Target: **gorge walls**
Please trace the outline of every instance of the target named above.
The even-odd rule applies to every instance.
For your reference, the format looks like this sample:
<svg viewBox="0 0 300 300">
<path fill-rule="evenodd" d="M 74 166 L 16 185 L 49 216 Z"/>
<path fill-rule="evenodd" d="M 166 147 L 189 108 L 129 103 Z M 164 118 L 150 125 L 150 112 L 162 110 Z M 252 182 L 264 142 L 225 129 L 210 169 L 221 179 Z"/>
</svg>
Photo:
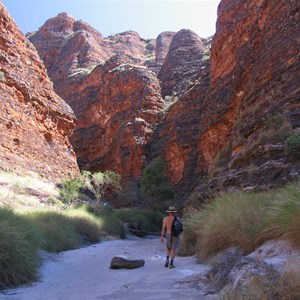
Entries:
<svg viewBox="0 0 300 300">
<path fill-rule="evenodd" d="M 105 38 L 98 32 L 87 24 L 63 13 L 49 20 L 35 33 L 28 35 L 46 66 L 56 91 L 72 108 L 78 120 L 71 140 L 81 168 L 96 171 L 113 170 L 121 174 L 127 181 L 139 179 L 146 164 L 157 156 L 163 157 L 166 163 L 167 173 L 179 196 L 184 197 L 194 191 L 205 198 L 207 193 L 240 189 L 247 190 L 262 190 L 271 188 L 299 177 L 299 152 L 286 153 L 286 141 L 299 131 L 299 31 L 299 2 L 291 0 L 282 2 L 255 0 L 236 1 L 222 0 L 219 6 L 216 33 L 213 38 L 204 39 L 187 29 L 176 32 L 163 32 L 155 39 L 144 40 L 135 31 L 129 31 Z"/>
</svg>

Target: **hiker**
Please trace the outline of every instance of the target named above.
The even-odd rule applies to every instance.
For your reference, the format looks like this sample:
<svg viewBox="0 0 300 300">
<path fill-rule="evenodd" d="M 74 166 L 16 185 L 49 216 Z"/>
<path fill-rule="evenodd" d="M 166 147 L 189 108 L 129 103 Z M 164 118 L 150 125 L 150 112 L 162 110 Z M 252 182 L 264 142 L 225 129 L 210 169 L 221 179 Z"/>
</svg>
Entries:
<svg viewBox="0 0 300 300">
<path fill-rule="evenodd" d="M 175 213 L 177 212 L 174 207 L 170 206 L 168 210 L 167 209 L 168 216 L 164 217 L 161 232 L 161 242 L 164 243 L 164 237 L 166 237 L 166 261 L 164 266 L 167 268 L 175 268 L 174 264 L 175 254 L 176 256 L 176 251 L 179 247 L 179 236 L 174 236 L 172 233 L 172 225 L 175 217 Z M 169 264 L 169 259 L 171 256 L 171 260 Z"/>
</svg>

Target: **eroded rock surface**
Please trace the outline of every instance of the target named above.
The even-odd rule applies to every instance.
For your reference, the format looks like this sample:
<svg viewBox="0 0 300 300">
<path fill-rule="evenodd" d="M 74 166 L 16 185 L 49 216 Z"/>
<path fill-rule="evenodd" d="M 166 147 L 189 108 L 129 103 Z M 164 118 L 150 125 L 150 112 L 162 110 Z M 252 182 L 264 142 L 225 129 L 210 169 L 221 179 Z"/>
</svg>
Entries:
<svg viewBox="0 0 300 300">
<path fill-rule="evenodd" d="M 115 256 L 117 257 L 113 257 L 110 263 L 109 269 L 122 269 L 124 268 L 127 269 L 133 269 L 141 267 L 143 267 L 145 263 L 145 260 L 141 259 L 128 259 L 121 257 Z"/>
<path fill-rule="evenodd" d="M 203 40 L 196 34 L 190 30 L 186 29 L 182 29 L 173 36 L 170 47 L 158 76 L 162 83 L 162 93 L 163 97 L 176 95 L 179 96 L 183 93 L 195 78 L 202 58 L 204 49 Z"/>
<path fill-rule="evenodd" d="M 108 168 L 137 178 L 146 162 L 159 155 L 165 159 L 168 173 L 180 196 L 188 194 L 198 186 L 196 192 L 201 197 L 219 190 L 233 191 L 237 189 L 252 190 L 264 190 L 300 177 L 299 155 L 289 156 L 285 151 L 285 141 L 300 128 L 299 69 L 299 4 L 296 0 L 282 2 L 251 0 L 235 2 L 224 0 L 219 5 L 216 33 L 209 48 L 210 40 L 204 40 L 189 30 L 182 30 L 177 33 L 164 32 L 155 40 L 143 40 L 137 33 L 130 31 L 106 38 L 81 21 L 77 21 L 64 13 L 50 20 L 35 34 L 30 37 L 45 62 L 57 92 L 71 105 L 78 119 L 78 124 L 72 139 L 81 166 L 95 171 Z M 161 118 L 162 98 L 173 104 L 165 113 L 165 117 Z M 160 82 L 162 92 L 158 91 Z"/>
<path fill-rule="evenodd" d="M 81 85 L 82 89 L 78 94 L 76 90 L 69 96 L 79 102 L 81 98 L 87 101 L 85 106 L 78 107 L 78 121 L 76 129 L 71 139 L 77 154 L 79 166 L 85 169 L 96 171 L 112 170 L 122 175 L 126 179 L 132 179 L 140 176 L 145 162 L 146 149 L 152 139 L 153 131 L 160 120 L 161 115 L 160 111 L 163 106 L 163 101 L 160 94 L 160 89 L 158 81 L 154 74 L 145 67 L 130 63 L 130 58 L 114 56 L 102 66 L 96 67 L 90 75 L 82 79 Z"/>
<path fill-rule="evenodd" d="M 0 90 L 1 94 L 0 103 L 0 169 L 22 172 L 35 172 L 50 180 L 57 181 L 63 178 L 79 172 L 76 162 L 75 154 L 67 138 L 72 134 L 75 117 L 70 107 L 54 92 L 52 84 L 49 79 L 45 68 L 36 50 L 18 28 L 7 12 L 4 6 L 0 2 Z"/>
</svg>

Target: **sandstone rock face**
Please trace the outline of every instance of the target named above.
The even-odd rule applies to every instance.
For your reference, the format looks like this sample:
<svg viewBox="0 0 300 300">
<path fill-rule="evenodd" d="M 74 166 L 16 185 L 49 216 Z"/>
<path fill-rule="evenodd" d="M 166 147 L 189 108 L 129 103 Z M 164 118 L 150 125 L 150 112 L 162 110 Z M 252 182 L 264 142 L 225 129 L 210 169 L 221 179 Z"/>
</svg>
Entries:
<svg viewBox="0 0 300 300">
<path fill-rule="evenodd" d="M 196 34 L 190 30 L 182 29 L 174 35 L 167 55 L 158 76 L 162 83 L 162 93 L 163 97 L 166 96 L 176 95 L 180 96 L 187 88 L 196 77 L 196 76 L 203 54 L 204 47 L 202 39 Z"/>
<path fill-rule="evenodd" d="M 54 91 L 51 83 L 47 76 L 46 70 L 35 49 L 17 27 L 2 4 L 0 4 L 0 89 L 1 93 L 0 106 L 0 162 L 1 169 L 23 172 L 35 172 L 55 182 L 72 174 L 78 174 L 78 169 L 74 152 L 67 137 L 72 134 L 74 126 L 74 115 L 70 108 Z"/>
<path fill-rule="evenodd" d="M 166 117 L 166 121 L 158 127 L 156 137 L 165 138 L 154 145 L 153 153 L 163 156 L 166 160 L 172 182 L 177 184 L 182 192 L 193 189 L 192 182 L 198 181 L 199 186 L 195 191 L 200 198 L 212 191 L 223 190 L 231 191 L 236 189 L 255 190 L 268 189 L 293 179 L 299 178 L 300 170 L 299 156 L 292 158 L 285 154 L 285 140 L 299 129 L 300 96 L 299 87 L 300 66 L 299 61 L 299 4 L 293 1 L 278 3 L 270 1 L 251 1 L 235 2 L 224 0 L 219 6 L 217 30 L 212 42 L 211 52 L 210 79 L 198 73 L 197 78 L 198 83 L 188 89 L 178 102 L 172 105 Z M 199 70 L 205 71 L 200 65 Z"/>
<path fill-rule="evenodd" d="M 198 162 L 198 141 L 201 130 L 201 124 L 199 119 L 206 104 L 206 97 L 209 87 L 209 60 L 203 60 L 200 65 L 197 75 L 202 80 L 195 81 L 190 90 L 179 100 L 171 106 L 167 112 L 165 118 L 157 128 L 154 136 L 150 153 L 153 157 L 162 156 L 165 160 L 166 164 L 167 174 L 174 185 L 182 187 L 181 194 L 185 194 L 189 191 L 196 187 L 199 181 L 194 179 L 198 179 L 200 174 Z"/>
<path fill-rule="evenodd" d="M 210 40 L 201 39 L 190 30 L 182 30 L 177 33 L 164 32 L 155 40 L 143 40 L 137 33 L 130 31 L 105 38 L 83 22 L 78 22 L 66 14 L 62 14 L 50 20 L 35 34 L 30 38 L 37 48 L 48 69 L 56 90 L 72 107 L 78 119 L 77 125 L 72 140 L 81 167 L 96 171 L 111 169 L 131 178 L 139 176 L 146 161 L 161 155 L 166 161 L 168 175 L 177 189 L 179 197 L 186 195 L 197 187 L 196 191 L 200 196 L 211 191 L 224 190 L 231 191 L 236 189 L 253 190 L 267 189 L 299 177 L 300 171 L 299 156 L 290 157 L 285 152 L 285 141 L 300 128 L 299 69 L 299 5 L 297 1 L 266 1 L 254 0 L 236 1 L 224 0 L 219 5 L 217 31 L 213 38 L 210 51 Z M 163 106 L 162 97 L 176 100 L 162 117 L 160 113 Z M 157 77 L 157 73 L 161 87 L 161 93 Z"/>
<path fill-rule="evenodd" d="M 158 81 L 154 74 L 145 67 L 132 64 L 128 58 L 115 56 L 102 65 L 97 67 L 85 78 L 80 82 L 81 92 L 76 91 L 68 96 L 75 100 L 87 99 L 89 103 L 83 107 L 78 116 L 78 121 L 75 132 L 71 139 L 77 154 L 79 166 L 84 169 L 96 171 L 112 170 L 122 175 L 123 179 L 132 179 L 140 176 L 145 162 L 146 149 L 152 138 L 153 131 L 160 120 L 160 111 L 163 105 Z"/>
<path fill-rule="evenodd" d="M 172 39 L 169 50 L 158 76 L 162 83 L 162 93 L 163 97 L 167 96 L 176 95 L 180 96 L 187 88 L 194 79 L 195 79 L 200 62 L 203 55 L 204 46 L 201 38 L 190 30 L 183 29 L 176 33 Z"/>
<path fill-rule="evenodd" d="M 35 33 L 28 34 L 30 41 L 34 44 L 46 66 L 50 77 L 53 81 L 56 92 L 68 101 L 68 97 L 65 97 L 64 91 L 66 87 L 79 77 L 85 76 L 91 72 L 96 66 L 115 55 L 129 55 L 134 58 L 141 64 L 151 64 L 151 61 L 155 61 L 155 40 L 144 40 L 135 31 L 129 31 L 105 38 L 99 32 L 83 21 L 77 21 L 71 16 L 66 13 L 60 13 L 59 15 L 50 19 Z"/>
<path fill-rule="evenodd" d="M 46 65 L 56 90 L 71 106 L 75 113 L 78 120 L 74 133 L 71 140 L 77 155 L 79 167 L 93 171 L 103 171 L 109 169 L 121 174 L 124 180 L 133 179 L 140 176 L 145 162 L 145 152 L 151 140 L 152 133 L 160 119 L 163 106 L 158 79 L 151 70 L 158 72 L 159 65 L 155 59 L 156 40 L 144 40 L 135 32 L 129 31 L 105 38 L 89 26 L 81 21 L 76 21 L 69 15 L 62 13 L 46 22 L 37 33 L 30 36 L 30 40 L 34 43 Z M 161 58 L 167 46 L 160 44 L 158 52 Z"/>
<path fill-rule="evenodd" d="M 173 38 L 176 33 L 168 31 L 169 32 L 163 32 L 157 37 L 155 53 L 156 59 L 156 63 L 159 68 L 158 69 L 159 71 L 163 64 L 167 55 Z"/>
<path fill-rule="evenodd" d="M 145 263 L 145 260 L 141 259 L 136 260 L 128 259 L 121 257 L 120 257 L 117 256 L 112 258 L 109 268 L 112 269 L 124 269 L 122 268 L 128 269 L 132 269 L 136 268 L 143 267 Z"/>
<path fill-rule="evenodd" d="M 299 21 L 300 14 L 299 10 L 300 4 L 294 1 L 276 2 L 270 1 L 251 1 L 235 2 L 223 0 L 219 6 L 217 26 L 217 31 L 212 42 L 211 67 L 211 81 L 210 100 L 213 104 L 210 109 L 205 109 L 208 116 L 202 126 L 206 129 L 200 137 L 198 147 L 212 177 L 216 177 L 217 173 L 227 174 L 225 178 L 221 175 L 214 183 L 220 184 L 227 189 L 234 187 L 240 187 L 246 189 L 266 189 L 299 177 L 300 171 L 299 159 L 292 159 L 284 153 L 284 143 L 289 136 L 299 129 L 300 98 L 299 83 L 300 74 L 299 49 L 300 26 Z"/>
</svg>

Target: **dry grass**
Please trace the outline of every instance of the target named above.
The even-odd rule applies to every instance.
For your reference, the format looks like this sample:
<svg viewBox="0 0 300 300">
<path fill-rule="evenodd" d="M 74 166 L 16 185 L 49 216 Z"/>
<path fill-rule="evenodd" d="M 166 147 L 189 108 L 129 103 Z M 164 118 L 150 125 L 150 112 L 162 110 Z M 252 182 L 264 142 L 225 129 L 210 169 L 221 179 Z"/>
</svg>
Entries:
<svg viewBox="0 0 300 300">
<path fill-rule="evenodd" d="M 300 274 L 292 271 L 290 272 L 286 272 L 276 278 L 272 281 L 267 280 L 261 277 L 255 277 L 250 281 L 249 285 L 246 289 L 242 290 L 233 290 L 229 289 L 224 292 L 221 297 L 222 300 L 241 300 L 239 299 L 248 300 L 296 300 L 300 299 Z"/>
<path fill-rule="evenodd" d="M 257 237 L 264 225 L 263 218 L 269 206 L 269 198 L 266 194 L 244 193 L 236 193 L 232 194 L 228 194 L 218 198 L 210 204 L 209 204 L 207 208 L 198 215 L 198 221 L 199 227 L 197 233 L 198 238 L 197 251 L 201 257 L 206 258 L 220 251 L 233 246 L 236 246 L 248 253 L 252 251 L 258 246 L 257 241 Z"/>
<path fill-rule="evenodd" d="M 41 198 L 45 201 L 50 197 L 57 198 L 59 192 L 57 187 L 53 183 L 45 181 L 35 174 L 27 175 L 23 175 L 10 172 L 6 172 L 2 171 L 0 174 L 0 206 L 10 207 L 14 209 L 19 208 L 25 209 L 34 207 L 41 206 L 42 203 Z"/>
<path fill-rule="evenodd" d="M 246 253 L 248 253 L 254 250 L 265 241 L 275 239 L 286 239 L 292 242 L 293 246 L 300 247 L 300 182 L 295 182 L 278 190 L 260 193 L 251 193 L 241 192 L 229 194 L 219 197 L 210 202 L 205 208 L 197 211 L 186 217 L 185 227 L 186 229 L 182 237 L 182 254 L 189 254 L 198 253 L 200 258 L 205 259 L 212 255 L 227 248 L 237 246 Z"/>
<path fill-rule="evenodd" d="M 286 239 L 292 242 L 296 246 L 300 247 L 300 182 L 296 182 L 281 189 L 276 192 L 276 198 L 269 209 L 266 214 L 266 228 L 262 232 L 259 237 L 264 240 L 271 239 Z"/>
</svg>

